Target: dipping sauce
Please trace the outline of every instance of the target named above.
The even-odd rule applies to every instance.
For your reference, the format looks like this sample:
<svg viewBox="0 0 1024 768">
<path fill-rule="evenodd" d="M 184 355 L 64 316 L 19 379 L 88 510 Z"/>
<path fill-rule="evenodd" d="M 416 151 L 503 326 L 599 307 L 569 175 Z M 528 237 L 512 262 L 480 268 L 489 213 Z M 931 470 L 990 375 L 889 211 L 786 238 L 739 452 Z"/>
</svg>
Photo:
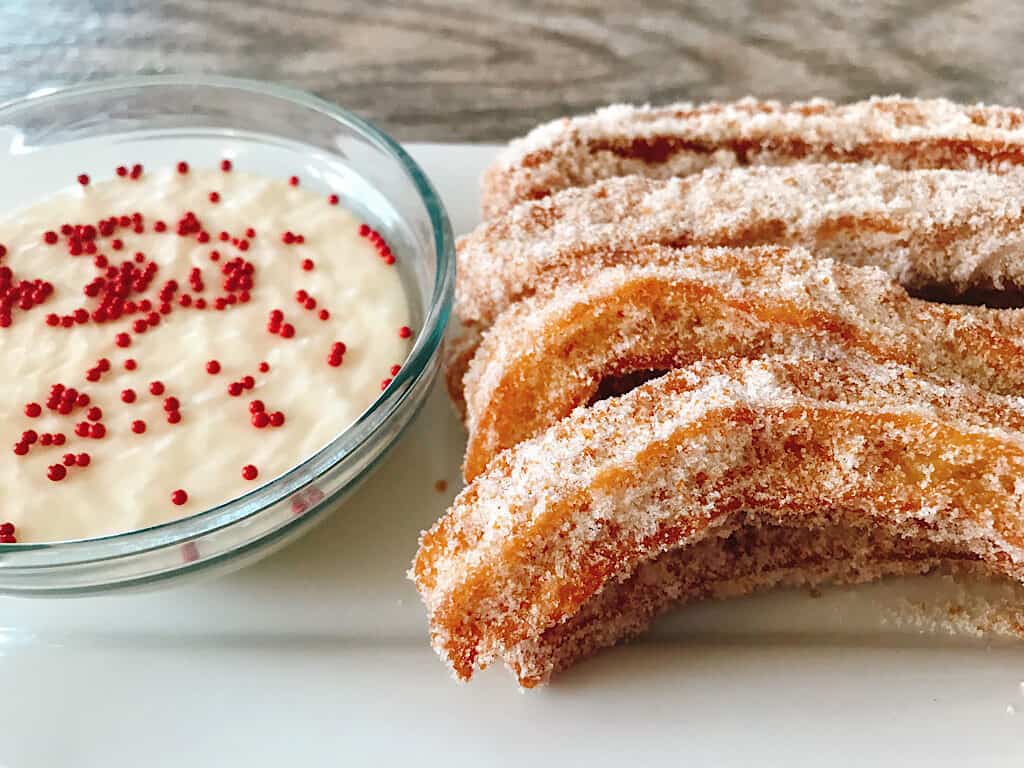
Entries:
<svg viewBox="0 0 1024 768">
<path fill-rule="evenodd" d="M 412 344 L 409 309 L 391 249 L 377 233 L 346 210 L 337 198 L 305 190 L 297 177 L 281 180 L 239 172 L 227 159 L 216 169 L 190 168 L 185 160 L 170 168 L 119 167 L 102 183 L 81 175 L 74 188 L 0 220 L 0 349 L 5 370 L 0 383 L 0 543 L 49 541 L 91 537 L 143 528 L 200 512 L 258 487 L 317 452 L 357 419 L 396 375 Z"/>
</svg>

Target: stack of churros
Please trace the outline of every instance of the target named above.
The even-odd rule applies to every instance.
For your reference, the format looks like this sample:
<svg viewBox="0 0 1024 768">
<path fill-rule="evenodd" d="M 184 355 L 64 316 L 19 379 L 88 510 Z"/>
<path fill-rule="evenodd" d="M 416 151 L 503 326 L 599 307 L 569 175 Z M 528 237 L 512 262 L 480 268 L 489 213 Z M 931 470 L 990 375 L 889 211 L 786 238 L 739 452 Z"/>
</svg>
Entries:
<svg viewBox="0 0 1024 768">
<path fill-rule="evenodd" d="M 688 600 L 738 595 L 777 585 L 850 583 L 937 570 L 1024 582 L 1024 310 L 1016 309 L 1024 281 L 1024 111 L 885 97 L 841 107 L 822 100 L 790 105 L 743 100 L 734 104 L 656 108 L 615 107 L 542 126 L 509 146 L 483 178 L 484 223 L 458 243 L 457 313 L 467 331 L 451 360 L 448 386 L 470 432 L 463 471 L 467 484 L 445 516 L 423 536 L 411 574 L 428 610 L 432 645 L 461 680 L 495 661 L 505 661 L 523 686 L 533 687 L 582 657 L 640 633 L 659 613 Z"/>
</svg>

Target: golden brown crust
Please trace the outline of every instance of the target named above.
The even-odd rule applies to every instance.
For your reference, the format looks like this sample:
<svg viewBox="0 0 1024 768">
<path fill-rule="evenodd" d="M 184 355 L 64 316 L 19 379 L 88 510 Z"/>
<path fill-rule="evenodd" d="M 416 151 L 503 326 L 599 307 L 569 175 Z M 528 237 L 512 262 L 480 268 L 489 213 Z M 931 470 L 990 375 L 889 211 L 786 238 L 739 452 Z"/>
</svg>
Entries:
<svg viewBox="0 0 1024 768">
<path fill-rule="evenodd" d="M 482 186 L 482 205 L 485 218 L 500 214 L 521 202 L 539 199 L 565 188 L 589 185 L 604 178 L 634 174 L 663 178 L 689 175 L 713 166 L 786 165 L 796 162 L 872 162 L 898 168 L 952 168 L 1002 170 L 1024 163 L 1024 113 L 1017 109 L 997 106 L 963 106 L 942 99 L 922 100 L 893 97 L 840 105 L 821 100 L 787 105 L 746 99 L 734 103 L 701 105 L 679 104 L 656 108 L 616 105 L 591 113 L 542 125 L 520 140 L 514 141 L 485 173 Z"/>
<path fill-rule="evenodd" d="M 467 482 L 480 474 L 498 453 L 543 430 L 596 397 L 605 380 L 651 370 L 663 371 L 704 359 L 800 352 L 819 356 L 858 353 L 880 362 L 895 362 L 929 375 L 968 383 L 1000 394 L 1024 394 L 1024 311 L 990 310 L 933 304 L 912 298 L 881 271 L 820 260 L 802 249 L 770 248 L 740 249 L 670 248 L 651 246 L 610 257 L 595 252 L 594 261 L 633 262 L 596 272 L 587 282 L 525 300 L 503 314 L 486 335 L 464 379 L 469 437 L 464 465 Z"/>
<path fill-rule="evenodd" d="M 994 573 L 1021 580 L 1024 569 L 1024 402 L 963 386 L 933 382 L 901 367 L 853 360 L 770 359 L 705 362 L 667 374 L 623 396 L 575 412 L 541 434 L 505 452 L 457 498 L 448 514 L 423 536 L 412 574 L 428 608 L 433 645 L 460 677 L 572 617 L 608 584 L 626 578 L 643 562 L 735 529 L 744 519 L 741 510 L 777 524 L 800 526 L 839 524 L 873 528 L 890 537 L 920 537 L 980 560 Z"/>
</svg>

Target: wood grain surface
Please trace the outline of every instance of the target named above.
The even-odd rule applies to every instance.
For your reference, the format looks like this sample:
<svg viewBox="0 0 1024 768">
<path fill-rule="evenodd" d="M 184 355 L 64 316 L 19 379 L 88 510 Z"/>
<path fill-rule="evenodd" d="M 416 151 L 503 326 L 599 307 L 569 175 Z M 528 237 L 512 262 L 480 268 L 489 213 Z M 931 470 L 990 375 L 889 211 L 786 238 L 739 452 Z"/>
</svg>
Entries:
<svg viewBox="0 0 1024 768">
<path fill-rule="evenodd" d="M 138 73 L 212 73 L 269 80 L 305 89 L 359 111 L 404 140 L 496 141 L 520 134 L 537 122 L 614 101 L 657 102 L 735 98 L 748 93 L 793 100 L 818 95 L 846 101 L 873 94 L 942 95 L 963 100 L 1024 104 L 1024 3 L 1000 0 L 883 2 L 713 0 L 682 2 L 663 0 L 527 0 L 432 2 L 428 0 L 166 0 L 0 0 L 0 99 L 13 98 L 42 87 Z"/>
</svg>

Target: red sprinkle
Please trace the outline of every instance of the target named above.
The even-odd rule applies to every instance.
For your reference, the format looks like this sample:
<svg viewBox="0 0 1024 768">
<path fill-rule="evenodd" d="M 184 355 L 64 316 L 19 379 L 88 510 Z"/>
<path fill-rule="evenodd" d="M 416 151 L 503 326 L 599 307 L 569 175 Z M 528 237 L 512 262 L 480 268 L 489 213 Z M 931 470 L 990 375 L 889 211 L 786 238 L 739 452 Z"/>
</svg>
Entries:
<svg viewBox="0 0 1024 768">
<path fill-rule="evenodd" d="M 310 259 L 304 259 L 301 264 L 303 270 L 308 271 L 312 271 L 314 268 L 314 262 Z"/>
<path fill-rule="evenodd" d="M 77 454 L 76 459 L 76 464 L 80 467 L 86 467 L 90 465 L 91 459 L 90 454 L 84 452 Z"/>
<path fill-rule="evenodd" d="M 208 197 L 210 202 L 215 204 L 220 201 L 220 196 L 217 191 L 210 192 Z"/>
<path fill-rule="evenodd" d="M 137 366 L 137 362 L 133 359 L 130 358 L 125 360 L 124 365 L 125 370 L 132 371 L 136 370 Z"/>
<path fill-rule="evenodd" d="M 223 159 L 220 164 L 220 167 L 223 172 L 230 172 L 232 169 L 232 161 L 228 159 Z"/>
<path fill-rule="evenodd" d="M 284 338 L 291 338 L 295 335 L 295 331 L 294 326 L 289 323 L 284 323 L 281 328 L 280 335 Z"/>
<path fill-rule="evenodd" d="M 131 339 L 128 333 L 120 333 L 115 336 L 115 344 L 119 347 L 125 348 L 131 345 Z"/>
<path fill-rule="evenodd" d="M 243 467 L 241 473 L 243 478 L 250 481 L 256 479 L 258 475 L 258 469 L 253 465 L 250 464 Z"/>
<path fill-rule="evenodd" d="M 159 396 L 163 394 L 165 390 L 164 384 L 158 380 L 150 383 L 149 388 L 150 393 L 155 396 Z"/>
<path fill-rule="evenodd" d="M 328 203 L 331 205 L 337 205 L 339 202 L 339 196 L 336 194 L 331 194 L 328 198 Z"/>
<path fill-rule="evenodd" d="M 206 369 L 207 373 L 211 375 L 215 375 L 219 373 L 221 369 L 220 363 L 216 360 L 209 360 L 206 365 Z"/>
<path fill-rule="evenodd" d="M 78 183 L 83 186 L 87 186 L 90 181 L 90 177 L 86 174 L 79 174 L 77 178 Z"/>
<path fill-rule="evenodd" d="M 396 364 L 391 367 L 390 372 L 391 376 L 393 377 L 397 375 L 401 369 L 401 366 Z"/>
<path fill-rule="evenodd" d="M 41 415 L 42 411 L 41 406 L 37 403 L 33 402 L 26 404 L 24 409 L 25 415 L 31 418 L 35 418 Z"/>
<path fill-rule="evenodd" d="M 53 435 L 50 433 L 44 433 L 39 436 L 39 441 L 40 445 L 44 446 L 48 446 L 52 444 L 53 440 Z"/>
<path fill-rule="evenodd" d="M 189 166 L 188 166 L 187 162 L 182 161 L 177 163 L 177 170 L 179 174 L 187 174 L 189 170 Z"/>
<path fill-rule="evenodd" d="M 86 418 L 91 421 L 98 421 L 102 419 L 102 411 L 98 406 L 93 406 L 87 411 Z"/>
<path fill-rule="evenodd" d="M 50 245 L 56 244 L 59 238 L 56 232 L 51 231 L 47 231 L 43 236 L 44 242 Z"/>
<path fill-rule="evenodd" d="M 62 458 L 63 464 L 68 467 L 76 465 L 76 458 L 75 454 L 71 453 L 66 453 Z"/>
<path fill-rule="evenodd" d="M 252 389 L 255 385 L 255 381 L 253 376 L 247 375 L 241 380 L 242 386 L 246 389 Z"/>
<path fill-rule="evenodd" d="M 116 169 L 117 176 L 121 177 L 125 177 L 128 173 L 128 169 L 124 166 L 118 166 Z"/>
<path fill-rule="evenodd" d="M 299 178 L 296 176 L 291 176 L 289 180 L 289 184 L 292 186 L 298 186 L 299 184 Z"/>
<path fill-rule="evenodd" d="M 256 413 L 262 412 L 266 409 L 264 404 L 261 400 L 257 399 L 251 401 L 249 407 L 250 412 L 255 414 Z"/>
<path fill-rule="evenodd" d="M 163 403 L 163 409 L 168 412 L 176 411 L 180 409 L 180 404 L 179 400 L 175 397 L 172 396 L 165 399 Z"/>
<path fill-rule="evenodd" d="M 392 379 L 386 378 L 381 381 L 380 387 L 382 391 L 387 389 L 390 384 L 392 383 Z"/>
<path fill-rule="evenodd" d="M 61 446 L 65 444 L 66 440 L 66 436 L 62 433 L 54 433 L 52 436 L 53 445 L 57 446 Z"/>
<path fill-rule="evenodd" d="M 141 434 L 145 433 L 146 429 L 146 422 L 142 420 L 136 420 L 132 422 L 132 431 L 137 434 Z"/>
<path fill-rule="evenodd" d="M 411 329 L 407 326 L 403 326 L 398 329 L 398 334 L 400 338 L 409 338 L 412 333 Z"/>
<path fill-rule="evenodd" d="M 318 314 L 320 321 L 327 321 L 330 317 L 330 312 L 326 309 L 321 309 Z"/>
<path fill-rule="evenodd" d="M 106 430 L 105 426 L 101 423 L 94 423 L 91 427 L 90 436 L 94 439 L 101 439 L 106 435 Z"/>
<path fill-rule="evenodd" d="M 182 489 L 176 489 L 171 495 L 171 499 L 172 503 L 178 506 L 184 505 L 188 499 L 188 494 Z"/>
<path fill-rule="evenodd" d="M 236 397 L 241 395 L 243 390 L 243 385 L 239 382 L 233 382 L 228 386 L 227 391 L 230 396 Z"/>
<path fill-rule="evenodd" d="M 261 373 L 266 373 L 270 371 L 270 366 L 268 362 L 264 361 L 259 364 L 258 368 Z"/>
<path fill-rule="evenodd" d="M 23 432 L 21 437 L 21 441 L 28 445 L 31 445 L 37 442 L 38 438 L 38 434 L 33 430 L 30 429 Z"/>
<path fill-rule="evenodd" d="M 285 422 L 285 416 L 282 412 L 278 411 L 270 415 L 270 424 L 274 427 L 278 427 L 282 426 Z"/>
<path fill-rule="evenodd" d="M 22 442 L 17 442 L 13 448 L 13 452 L 17 455 L 22 456 L 26 455 L 29 451 L 29 446 Z"/>
<path fill-rule="evenodd" d="M 267 427 L 270 423 L 270 417 L 265 412 L 261 411 L 252 415 L 251 420 L 254 427 L 261 429 Z"/>
<path fill-rule="evenodd" d="M 135 402 L 137 397 L 135 391 L 129 388 L 121 391 L 121 398 L 122 402 L 129 404 Z"/>
<path fill-rule="evenodd" d="M 67 470 L 62 464 L 55 464 L 48 467 L 47 476 L 51 481 L 57 482 L 63 480 L 67 475 Z"/>
<path fill-rule="evenodd" d="M 180 411 L 172 410 L 167 413 L 166 419 L 168 423 L 172 424 L 176 424 L 180 422 L 182 418 Z"/>
</svg>

